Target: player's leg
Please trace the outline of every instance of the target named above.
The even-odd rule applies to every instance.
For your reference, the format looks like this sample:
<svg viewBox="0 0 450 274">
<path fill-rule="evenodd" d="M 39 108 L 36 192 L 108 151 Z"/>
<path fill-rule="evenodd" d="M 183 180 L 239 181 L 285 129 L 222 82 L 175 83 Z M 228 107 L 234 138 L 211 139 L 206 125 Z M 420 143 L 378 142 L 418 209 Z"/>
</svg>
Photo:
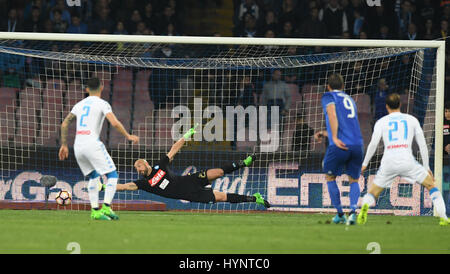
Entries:
<svg viewBox="0 0 450 274">
<path fill-rule="evenodd" d="M 340 149 L 334 146 L 330 146 L 327 150 L 324 158 L 323 165 L 323 169 L 326 174 L 327 186 L 332 205 L 337 209 L 337 215 L 331 220 L 335 223 L 346 223 L 346 218 L 343 211 L 341 203 L 340 191 L 337 185 L 336 180 L 336 176 L 342 175 L 342 166 L 340 158 Z"/>
<path fill-rule="evenodd" d="M 241 160 L 237 162 L 233 162 L 226 164 L 221 168 L 217 169 L 210 169 L 214 171 L 212 172 L 211 173 L 211 178 L 208 173 L 208 180 L 214 180 L 223 176 L 226 174 L 231 173 L 241 168 L 250 166 L 254 162 L 256 157 L 253 153 L 252 155 L 248 156 L 243 160 Z M 222 172 L 218 171 L 219 169 L 223 171 Z M 219 176 L 217 176 L 221 174 L 223 175 Z"/>
<path fill-rule="evenodd" d="M 429 192 L 430 197 L 432 200 L 433 205 L 436 212 L 440 218 L 440 225 L 446 225 L 450 224 L 450 222 L 447 216 L 445 203 L 442 195 L 438 188 L 437 188 L 433 177 L 429 174 L 427 174 L 427 175 L 421 184 L 426 188 Z"/>
<path fill-rule="evenodd" d="M 74 148 L 74 154 L 78 164 L 84 176 L 88 176 L 89 179 L 88 184 L 88 196 L 90 201 L 91 207 L 91 219 L 96 220 L 110 220 L 110 218 L 101 213 L 99 209 L 99 192 L 100 176 L 95 170 L 85 152 L 90 150 L 87 148 L 78 148 L 76 145 Z"/>
<path fill-rule="evenodd" d="M 103 213 L 99 208 L 99 193 L 100 175 L 94 170 L 89 174 L 88 193 L 91 205 L 91 219 L 96 220 L 111 220 L 111 218 L 103 214 Z"/>
<path fill-rule="evenodd" d="M 109 217 L 114 220 L 118 220 L 119 218 L 114 212 L 111 208 L 111 204 L 115 194 L 118 178 L 116 167 L 112 159 L 106 149 L 102 142 L 97 142 L 94 153 L 95 156 L 92 156 L 90 160 L 92 164 L 95 168 L 101 175 L 106 174 L 107 180 L 105 188 L 104 201 L 101 211 L 103 214 Z"/>
<path fill-rule="evenodd" d="M 375 184 L 372 184 L 367 193 L 363 196 L 361 209 L 357 217 L 357 223 L 360 224 L 365 224 L 367 221 L 368 211 L 370 207 L 375 205 L 378 198 L 380 194 L 384 189 L 384 188 L 379 186 Z"/>
<path fill-rule="evenodd" d="M 106 174 L 107 178 L 107 183 L 105 189 L 104 204 L 103 202 L 102 209 L 101 208 L 102 213 L 114 220 L 118 220 L 119 218 L 117 214 L 112 210 L 111 206 L 116 190 L 117 186 L 118 176 L 117 171 L 113 171 Z"/>
<path fill-rule="evenodd" d="M 226 193 L 217 191 L 213 191 L 215 197 L 215 201 L 218 202 L 240 203 L 254 202 L 262 205 L 267 208 L 271 207 L 270 206 L 270 203 L 264 199 L 263 198 L 259 193 L 255 193 L 253 196 L 241 195 L 242 194 Z"/>
<path fill-rule="evenodd" d="M 357 217 L 356 212 L 360 195 L 360 188 L 358 182 L 361 171 L 361 167 L 363 160 L 363 155 L 364 155 L 362 146 L 350 146 L 349 148 L 352 154 L 347 166 L 347 173 L 349 177 L 350 189 L 349 197 L 350 199 L 350 210 L 348 219 L 346 224 L 352 225 L 356 224 Z"/>
</svg>

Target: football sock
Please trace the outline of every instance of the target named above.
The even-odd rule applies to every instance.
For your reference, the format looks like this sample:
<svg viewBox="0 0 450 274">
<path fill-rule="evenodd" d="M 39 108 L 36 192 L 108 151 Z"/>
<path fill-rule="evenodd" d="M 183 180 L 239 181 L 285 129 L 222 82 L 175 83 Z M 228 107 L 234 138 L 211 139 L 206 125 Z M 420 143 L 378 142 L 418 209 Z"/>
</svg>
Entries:
<svg viewBox="0 0 450 274">
<path fill-rule="evenodd" d="M 108 178 L 107 180 L 106 189 L 105 187 L 104 203 L 109 205 L 111 204 L 115 194 L 118 178 Z"/>
<path fill-rule="evenodd" d="M 442 196 L 441 192 L 440 192 L 437 187 L 433 188 L 429 191 L 430 197 L 432 200 L 433 205 L 439 217 L 443 218 L 446 220 L 447 220 L 446 209 L 445 203 Z"/>
<path fill-rule="evenodd" d="M 91 208 L 96 209 L 100 208 L 99 207 L 99 195 L 98 184 L 100 181 L 100 177 L 95 177 L 97 178 L 93 178 L 89 179 L 88 186 L 88 194 L 91 205 Z"/>
<path fill-rule="evenodd" d="M 249 196 L 237 194 L 231 193 L 227 193 L 227 202 L 232 203 L 236 203 L 251 202 L 255 202 L 256 200 L 257 199 L 253 196 Z"/>
<path fill-rule="evenodd" d="M 365 194 L 362 201 L 362 205 L 367 204 L 370 206 L 368 207 L 374 206 L 376 203 L 375 197 L 372 194 L 368 193 L 366 194 Z"/>
<path fill-rule="evenodd" d="M 350 194 L 349 192 L 350 199 L 350 203 L 351 213 L 353 213 L 356 211 L 358 202 L 360 195 L 360 188 L 358 183 L 356 182 L 350 184 Z"/>
<path fill-rule="evenodd" d="M 337 186 L 336 181 L 329 181 L 328 183 L 327 181 L 328 190 L 332 204 L 337 210 L 338 213 L 341 218 L 343 216 L 343 212 L 340 197 L 340 192 Z"/>
<path fill-rule="evenodd" d="M 242 166 L 236 163 L 232 162 L 233 163 L 229 163 L 222 167 L 222 171 L 223 170 L 225 174 L 231 173 L 241 168 Z"/>
</svg>

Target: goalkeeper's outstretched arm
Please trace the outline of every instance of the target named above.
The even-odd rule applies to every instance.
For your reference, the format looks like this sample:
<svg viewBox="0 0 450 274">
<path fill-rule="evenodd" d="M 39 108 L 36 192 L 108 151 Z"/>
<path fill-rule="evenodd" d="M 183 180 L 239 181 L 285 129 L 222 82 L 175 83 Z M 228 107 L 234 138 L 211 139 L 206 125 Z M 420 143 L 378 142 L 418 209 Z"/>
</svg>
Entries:
<svg viewBox="0 0 450 274">
<path fill-rule="evenodd" d="M 178 140 L 171 148 L 167 155 L 169 159 L 170 162 L 171 160 L 172 162 L 173 158 L 183 146 L 185 144 L 186 140 L 190 139 L 190 137 L 196 133 L 195 129 L 197 128 L 198 124 L 196 124 L 196 125 L 183 135 L 183 137 Z"/>
</svg>

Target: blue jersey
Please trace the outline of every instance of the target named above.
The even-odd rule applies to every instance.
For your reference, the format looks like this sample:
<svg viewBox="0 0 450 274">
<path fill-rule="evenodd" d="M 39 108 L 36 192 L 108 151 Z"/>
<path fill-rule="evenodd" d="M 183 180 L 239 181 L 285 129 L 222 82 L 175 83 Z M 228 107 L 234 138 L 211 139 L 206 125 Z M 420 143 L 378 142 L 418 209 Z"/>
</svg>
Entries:
<svg viewBox="0 0 450 274">
<path fill-rule="evenodd" d="M 357 109 L 356 105 L 354 101 L 350 96 L 345 93 L 341 91 L 334 91 L 330 92 L 326 92 L 322 97 L 322 105 L 325 115 L 327 130 L 329 138 L 329 145 L 335 145 L 332 138 L 332 133 L 327 112 L 326 109 L 329 104 L 335 104 L 336 114 L 338 122 L 338 137 L 342 142 L 348 146 L 353 145 L 362 146 L 363 142 L 357 114 Z"/>
</svg>

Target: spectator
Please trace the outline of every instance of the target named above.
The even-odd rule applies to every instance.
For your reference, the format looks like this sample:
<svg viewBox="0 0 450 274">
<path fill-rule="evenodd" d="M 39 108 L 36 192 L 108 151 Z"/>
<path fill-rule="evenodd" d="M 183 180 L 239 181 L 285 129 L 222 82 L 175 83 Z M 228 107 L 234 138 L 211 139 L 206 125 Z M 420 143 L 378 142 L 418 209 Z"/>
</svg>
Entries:
<svg viewBox="0 0 450 274">
<path fill-rule="evenodd" d="M 113 33 L 113 34 L 126 35 L 128 34 L 127 30 L 126 30 L 123 22 L 122 21 L 118 21 L 116 25 L 116 27 Z"/>
<path fill-rule="evenodd" d="M 449 39 L 447 38 L 449 34 L 448 31 L 448 21 L 444 19 L 442 21 L 441 19 L 439 34 L 439 38 L 441 38 L 445 40 Z"/>
<path fill-rule="evenodd" d="M 161 34 L 166 28 L 167 30 L 167 26 L 169 23 L 173 23 L 176 29 L 180 29 L 180 24 L 178 21 L 173 8 L 169 6 L 165 6 L 163 12 L 160 16 L 158 20 L 158 26 L 156 30 L 157 34 Z"/>
<path fill-rule="evenodd" d="M 324 23 L 320 21 L 318 16 L 319 14 L 319 10 L 317 7 L 313 7 L 310 11 L 310 15 L 309 16 L 301 25 L 299 31 L 301 37 L 306 38 L 326 38 L 327 34 L 326 33 L 326 27 Z"/>
<path fill-rule="evenodd" d="M 364 31 L 360 31 L 359 38 L 360 39 L 368 39 L 368 36 L 366 32 Z"/>
<path fill-rule="evenodd" d="M 53 12 L 53 20 L 51 19 L 49 20 L 52 20 L 52 26 L 53 32 L 58 33 L 65 33 L 68 27 L 68 26 L 67 22 L 62 19 L 62 15 L 60 10 L 59 9 L 55 9 Z"/>
<path fill-rule="evenodd" d="M 296 1 L 292 0 L 283 0 L 282 5 L 282 11 L 280 15 L 279 16 L 279 20 L 278 20 L 281 27 L 282 29 L 286 21 L 291 22 L 293 29 L 297 29 L 298 26 L 296 24 L 299 20 L 298 15 L 299 13 L 297 8 Z"/>
<path fill-rule="evenodd" d="M 1 29 L 2 31 L 11 32 L 19 32 L 23 31 L 22 20 L 19 20 L 16 9 L 13 8 L 8 11 L 8 18 L 2 22 Z"/>
<path fill-rule="evenodd" d="M 25 6 L 23 13 L 23 17 L 25 21 L 26 21 L 32 18 L 33 9 L 36 8 L 38 8 L 40 12 L 40 18 L 39 18 L 42 22 L 47 16 L 47 11 L 49 7 L 49 6 L 46 1 L 42 0 L 33 0 Z"/>
<path fill-rule="evenodd" d="M 450 155 L 450 101 L 446 101 L 444 105 L 444 120 L 443 133 L 444 139 L 443 146 L 444 150 L 443 153 L 444 157 Z"/>
<path fill-rule="evenodd" d="M 173 23 L 169 23 L 167 26 L 167 29 L 164 31 L 162 35 L 169 36 L 177 36 L 181 35 L 177 32 Z"/>
<path fill-rule="evenodd" d="M 260 25 L 258 33 L 266 33 L 267 30 L 271 30 L 275 32 L 273 33 L 278 33 L 278 22 L 276 17 L 274 11 L 271 10 L 267 11 L 264 17 L 264 19 Z"/>
<path fill-rule="evenodd" d="M 71 17 L 71 23 L 67 29 L 67 33 L 77 33 L 84 34 L 88 33 L 88 27 L 86 24 L 82 22 L 80 16 L 77 14 L 73 14 Z"/>
<path fill-rule="evenodd" d="M 101 29 L 104 32 L 111 33 L 115 25 L 114 21 L 110 18 L 110 12 L 109 8 L 104 8 L 99 11 L 99 13 L 98 17 L 94 18 L 91 22 L 88 27 L 90 33 L 100 33 Z"/>
<path fill-rule="evenodd" d="M 240 34 L 238 35 L 241 37 L 257 37 L 258 35 L 257 29 L 256 26 L 256 18 L 252 15 L 249 13 L 248 12 L 245 16 L 244 21 L 244 27 Z"/>
<path fill-rule="evenodd" d="M 242 21 L 244 18 L 246 14 L 250 14 L 256 19 L 254 20 L 258 20 L 259 16 L 259 7 L 255 2 L 255 0 L 246 0 L 240 5 L 239 10 L 238 17 L 239 21 Z"/>
<path fill-rule="evenodd" d="M 390 32 L 390 30 L 388 26 L 386 25 L 381 25 L 379 32 L 380 33 L 376 36 L 378 39 L 385 40 L 391 39 L 393 38 Z"/>
<path fill-rule="evenodd" d="M 413 6 L 410 0 L 404 0 L 401 5 L 400 11 L 399 9 L 397 13 L 398 27 L 398 35 L 399 37 L 403 37 L 407 34 L 408 30 L 408 26 L 412 23 L 416 22 L 416 21 L 413 14 Z"/>
<path fill-rule="evenodd" d="M 405 40 L 416 40 L 418 39 L 417 28 L 415 24 L 414 23 L 410 23 L 408 26 L 408 30 L 406 34 L 403 38 Z"/>
<path fill-rule="evenodd" d="M 271 106 L 278 106 L 280 115 L 280 124 L 282 120 L 282 116 L 286 115 L 291 103 L 291 97 L 290 90 L 288 86 L 282 79 L 282 73 L 280 69 L 275 69 L 272 73 L 272 79 L 264 84 L 262 93 L 261 98 L 261 104 L 266 105 L 268 109 L 268 113 L 267 120 L 269 129 L 271 126 Z"/>
<path fill-rule="evenodd" d="M 433 20 L 435 17 L 435 9 L 431 2 L 431 0 L 424 0 L 419 12 L 421 19 L 422 23 L 426 23 L 424 22 L 429 19 Z"/>
<path fill-rule="evenodd" d="M 21 88 L 22 84 L 25 79 L 25 60 L 26 60 L 25 56 L 12 54 L 2 56 L 3 66 L 2 68 L 0 67 L 3 71 L 3 86 L 8 87 Z M 22 47 L 17 42 L 16 47 Z"/>
<path fill-rule="evenodd" d="M 362 13 L 362 10 L 360 9 L 354 9 L 353 12 L 353 24 L 351 25 L 352 27 L 352 36 L 355 37 L 359 37 L 359 33 L 364 29 L 366 29 L 366 23 L 365 18 Z"/>
<path fill-rule="evenodd" d="M 384 78 L 381 78 L 378 82 L 377 87 L 373 95 L 374 109 L 375 107 L 374 116 L 374 122 L 375 122 L 387 114 L 385 99 L 389 93 L 389 87 Z"/>
<path fill-rule="evenodd" d="M 280 33 L 279 37 L 284 38 L 294 38 L 298 35 L 295 32 L 293 24 L 291 21 L 285 21 L 283 24 L 282 28 L 282 32 Z"/>
<path fill-rule="evenodd" d="M 145 35 L 149 32 L 148 31 L 147 27 L 143 21 L 141 21 L 137 23 L 136 31 L 132 34 L 137 35 Z"/>
<path fill-rule="evenodd" d="M 155 14 L 153 10 L 153 6 L 151 2 L 149 2 L 145 5 L 144 10 L 144 11 L 142 15 L 142 20 L 146 25 L 148 27 L 154 30 L 157 24 L 157 19 Z"/>
<path fill-rule="evenodd" d="M 140 13 L 139 10 L 135 9 L 136 10 L 133 10 L 131 14 L 130 19 L 127 23 L 127 24 L 126 28 L 129 33 L 133 33 L 133 34 L 137 31 L 137 27 L 138 23 L 142 21 L 142 18 Z"/>
<path fill-rule="evenodd" d="M 426 40 L 434 40 L 439 35 L 435 32 L 434 28 L 434 24 L 432 19 L 426 19 L 424 26 L 424 29 L 421 39 Z"/>
<path fill-rule="evenodd" d="M 238 88 L 239 88 L 238 93 L 238 105 L 242 105 L 245 108 L 252 105 L 256 106 L 257 105 L 255 89 L 255 85 L 251 82 L 251 77 L 248 75 L 244 75 L 246 76 L 243 76 Z"/>
<path fill-rule="evenodd" d="M 295 127 L 294 139 L 293 150 L 298 152 L 303 151 L 309 151 L 310 139 L 314 134 L 314 130 L 304 121 L 304 119 L 303 115 L 300 115 L 296 117 L 295 122 L 296 122 Z"/>
<path fill-rule="evenodd" d="M 25 21 L 24 26 L 24 30 L 27 32 L 42 32 L 44 28 L 43 23 L 43 22 L 41 19 L 41 11 L 39 7 L 35 6 L 34 8 L 33 6 L 31 13 L 31 17 L 27 20 Z"/>
<path fill-rule="evenodd" d="M 319 19 L 326 25 L 327 29 L 327 33 L 330 38 L 340 38 L 343 32 L 348 31 L 348 23 L 346 14 L 339 5 L 338 0 L 330 0 L 324 9 L 321 9 L 319 13 Z"/>
<path fill-rule="evenodd" d="M 65 0 L 56 0 L 56 4 L 55 6 L 50 13 L 50 18 L 52 21 L 53 22 L 55 21 L 54 16 L 55 11 L 58 10 L 60 14 L 61 20 L 65 22 L 68 26 L 70 24 L 71 20 L 71 15 L 68 9 L 67 9 Z"/>
<path fill-rule="evenodd" d="M 382 26 L 386 26 L 389 31 L 391 37 L 394 31 L 395 33 L 395 22 L 394 24 L 395 18 L 394 14 L 392 10 L 385 9 L 384 2 L 383 5 L 375 7 L 375 9 L 369 9 L 368 16 L 368 22 L 371 22 L 367 26 L 367 32 L 370 37 L 376 37 L 380 35 L 380 31 Z"/>
</svg>

